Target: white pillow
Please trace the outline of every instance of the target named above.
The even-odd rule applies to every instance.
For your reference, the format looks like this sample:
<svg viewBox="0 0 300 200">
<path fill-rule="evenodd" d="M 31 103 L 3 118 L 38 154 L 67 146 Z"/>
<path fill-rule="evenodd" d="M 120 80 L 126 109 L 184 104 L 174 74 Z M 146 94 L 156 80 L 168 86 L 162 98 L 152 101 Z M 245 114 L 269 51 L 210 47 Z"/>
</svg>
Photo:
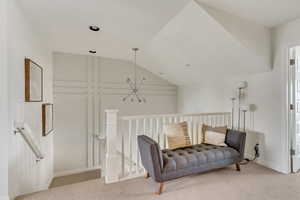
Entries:
<svg viewBox="0 0 300 200">
<path fill-rule="evenodd" d="M 226 134 L 213 131 L 206 131 L 205 139 L 205 143 L 208 144 L 216 145 L 217 146 L 228 146 L 225 144 L 225 140 Z"/>
</svg>

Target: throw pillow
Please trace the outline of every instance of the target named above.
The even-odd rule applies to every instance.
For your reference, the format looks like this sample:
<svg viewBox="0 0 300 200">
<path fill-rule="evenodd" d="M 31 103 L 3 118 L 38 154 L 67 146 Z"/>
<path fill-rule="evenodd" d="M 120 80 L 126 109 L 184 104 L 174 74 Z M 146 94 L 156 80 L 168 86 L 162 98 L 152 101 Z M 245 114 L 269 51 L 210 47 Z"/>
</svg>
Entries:
<svg viewBox="0 0 300 200">
<path fill-rule="evenodd" d="M 167 140 L 168 148 L 173 149 L 189 146 L 191 145 L 191 141 L 189 136 L 188 133 L 188 123 L 186 122 L 183 122 L 179 123 L 171 124 L 164 126 L 164 132 L 167 137 Z"/>
<path fill-rule="evenodd" d="M 227 132 L 227 128 L 226 126 L 222 127 L 214 127 L 208 126 L 204 124 L 203 123 L 202 129 L 203 139 L 203 143 L 215 145 L 220 146 L 227 146 L 225 143 L 226 134 Z"/>
</svg>

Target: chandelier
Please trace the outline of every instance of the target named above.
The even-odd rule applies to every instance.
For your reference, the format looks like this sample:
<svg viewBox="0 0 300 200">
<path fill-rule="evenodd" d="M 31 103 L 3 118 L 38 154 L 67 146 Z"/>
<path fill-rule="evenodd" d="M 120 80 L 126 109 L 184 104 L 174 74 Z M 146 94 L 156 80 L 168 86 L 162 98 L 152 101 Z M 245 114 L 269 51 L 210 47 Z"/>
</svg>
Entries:
<svg viewBox="0 0 300 200">
<path fill-rule="evenodd" d="M 130 102 L 135 102 L 135 101 L 139 103 L 146 103 L 146 99 L 145 98 L 140 96 L 139 93 L 141 87 L 146 79 L 143 77 L 138 83 L 137 76 L 137 52 L 140 49 L 136 48 L 131 49 L 134 51 L 134 80 L 128 77 L 126 80 L 126 82 L 128 85 L 130 90 L 129 94 L 128 94 L 123 98 L 123 102 L 125 102 L 128 100 L 132 101 Z"/>
</svg>

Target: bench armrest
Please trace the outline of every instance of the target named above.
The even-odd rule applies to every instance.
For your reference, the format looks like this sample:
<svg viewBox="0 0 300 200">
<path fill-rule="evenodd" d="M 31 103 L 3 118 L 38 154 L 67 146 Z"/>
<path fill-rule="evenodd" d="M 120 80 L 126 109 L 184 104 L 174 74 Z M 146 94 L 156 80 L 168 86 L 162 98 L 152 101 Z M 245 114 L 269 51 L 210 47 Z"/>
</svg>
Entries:
<svg viewBox="0 0 300 200">
<path fill-rule="evenodd" d="M 163 165 L 162 152 L 157 142 L 154 141 L 154 140 L 147 136 L 143 135 L 139 136 L 138 137 L 138 143 L 141 159 L 143 165 L 146 170 L 154 180 L 158 182 L 162 182 L 162 173 Z"/>
<path fill-rule="evenodd" d="M 239 152 L 241 156 L 242 161 L 244 158 L 245 143 L 246 139 L 246 133 L 244 132 L 239 131 L 235 130 L 230 130 L 230 129 L 227 131 L 225 143 L 230 147 L 233 148 Z"/>
</svg>

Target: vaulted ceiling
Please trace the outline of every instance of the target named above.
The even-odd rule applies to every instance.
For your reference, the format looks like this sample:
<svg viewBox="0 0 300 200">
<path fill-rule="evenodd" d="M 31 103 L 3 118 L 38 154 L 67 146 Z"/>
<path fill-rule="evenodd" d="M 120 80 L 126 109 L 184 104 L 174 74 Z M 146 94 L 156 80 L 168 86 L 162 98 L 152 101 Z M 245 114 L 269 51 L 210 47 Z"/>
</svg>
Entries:
<svg viewBox="0 0 300 200">
<path fill-rule="evenodd" d="M 43 34 L 53 51 L 57 51 L 81 54 L 88 54 L 88 50 L 98 50 L 96 55 L 111 58 L 131 60 L 132 56 L 131 47 L 137 47 L 141 49 L 138 59 L 139 65 L 157 74 L 164 74 L 163 77 L 176 84 L 182 85 L 198 83 L 207 80 L 211 80 L 271 70 L 270 45 L 270 27 L 277 25 L 300 16 L 300 2 L 296 0 L 283 1 L 265 0 L 245 0 L 241 1 L 231 0 L 118 0 L 84 0 L 79 1 L 69 0 L 19 0 L 26 14 L 38 30 Z M 101 28 L 100 32 L 92 32 L 87 28 L 91 25 L 96 25 Z"/>
<path fill-rule="evenodd" d="M 197 0 L 198 2 L 203 3 L 214 8 L 219 9 L 232 14 L 240 17 L 257 23 L 265 26 L 272 27 L 282 24 L 300 17 L 300 0 Z"/>
</svg>

